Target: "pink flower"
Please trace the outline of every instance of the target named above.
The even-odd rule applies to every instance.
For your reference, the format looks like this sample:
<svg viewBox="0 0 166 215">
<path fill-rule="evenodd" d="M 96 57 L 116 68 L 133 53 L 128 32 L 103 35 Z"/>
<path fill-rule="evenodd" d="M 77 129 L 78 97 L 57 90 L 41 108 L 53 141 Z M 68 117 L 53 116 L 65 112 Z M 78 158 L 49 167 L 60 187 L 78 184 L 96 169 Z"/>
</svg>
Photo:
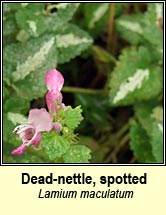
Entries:
<svg viewBox="0 0 166 215">
<path fill-rule="evenodd" d="M 56 114 L 58 107 L 61 106 L 62 100 L 62 95 L 60 91 L 62 88 L 64 83 L 64 79 L 60 72 L 55 69 L 53 69 L 48 71 L 47 72 L 45 78 L 46 85 L 49 91 L 48 92 L 46 95 L 46 103 L 48 108 L 51 113 Z"/>
<path fill-rule="evenodd" d="M 56 113 L 57 109 L 57 108 L 60 104 L 62 101 L 62 96 L 61 92 L 60 92 L 57 90 L 50 90 L 46 95 L 46 101 L 48 109 L 51 113 Z"/>
<path fill-rule="evenodd" d="M 48 89 L 49 90 L 50 90 L 54 89 L 60 91 L 62 88 L 64 83 L 64 79 L 60 72 L 58 70 L 54 69 L 47 71 L 45 78 L 46 85 Z"/>
<path fill-rule="evenodd" d="M 44 109 L 34 109 L 30 110 L 28 119 L 28 123 L 25 125 L 20 125 L 15 128 L 13 132 L 22 140 L 22 145 L 13 150 L 12 153 L 14 155 L 19 155 L 23 154 L 26 149 L 26 147 L 30 145 L 34 145 L 36 147 L 38 146 L 40 142 L 41 134 L 39 134 L 43 131 L 50 131 L 52 128 L 52 119 L 48 112 L 43 108 Z"/>
<path fill-rule="evenodd" d="M 53 130 L 58 131 L 58 132 L 62 130 L 62 126 L 58 121 L 56 122 L 57 118 L 55 118 L 56 116 L 57 111 L 61 110 L 66 108 L 64 104 L 62 102 L 62 95 L 60 91 L 62 88 L 64 83 L 64 79 L 60 72 L 55 69 L 51 70 L 47 71 L 45 78 L 46 85 L 49 91 L 46 95 L 46 101 L 50 114 L 51 112 L 54 116 L 52 120 L 52 118 L 48 112 L 44 109 L 34 109 L 30 110 L 28 119 L 28 123 L 24 125 L 20 125 L 15 128 L 13 132 L 22 140 L 22 145 L 13 150 L 12 153 L 14 155 L 19 155 L 23 154 L 27 147 L 27 146 L 32 145 L 36 147 L 39 145 L 41 137 L 41 132 L 44 131 L 48 131 Z"/>
</svg>

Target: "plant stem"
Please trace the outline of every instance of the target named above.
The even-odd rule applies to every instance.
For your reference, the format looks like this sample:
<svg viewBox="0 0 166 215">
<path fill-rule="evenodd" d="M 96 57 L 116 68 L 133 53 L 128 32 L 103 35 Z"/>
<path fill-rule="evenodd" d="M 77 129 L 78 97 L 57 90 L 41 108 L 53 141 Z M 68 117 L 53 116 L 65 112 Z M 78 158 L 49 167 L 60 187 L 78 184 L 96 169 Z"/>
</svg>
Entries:
<svg viewBox="0 0 166 215">
<path fill-rule="evenodd" d="M 108 26 L 108 32 L 107 45 L 108 51 L 111 47 L 111 41 L 113 36 L 113 32 L 114 20 L 115 7 L 114 3 L 111 3 L 110 6 L 110 16 Z"/>
<path fill-rule="evenodd" d="M 116 136 L 118 139 L 122 136 L 123 136 L 125 132 L 129 130 L 130 125 L 128 121 L 116 134 Z"/>
<path fill-rule="evenodd" d="M 116 147 L 109 155 L 106 159 L 104 163 L 108 163 L 112 162 L 113 163 L 117 163 L 117 155 L 119 151 L 123 148 L 126 143 L 127 145 L 128 140 L 129 142 L 130 136 L 128 132 L 120 141 Z"/>
<path fill-rule="evenodd" d="M 63 87 L 62 92 L 69 93 L 78 93 L 87 94 L 100 95 L 98 94 L 106 95 L 108 94 L 108 90 L 100 89 L 102 90 L 98 89 L 100 90 L 96 89 L 90 89 L 75 87 Z"/>
</svg>

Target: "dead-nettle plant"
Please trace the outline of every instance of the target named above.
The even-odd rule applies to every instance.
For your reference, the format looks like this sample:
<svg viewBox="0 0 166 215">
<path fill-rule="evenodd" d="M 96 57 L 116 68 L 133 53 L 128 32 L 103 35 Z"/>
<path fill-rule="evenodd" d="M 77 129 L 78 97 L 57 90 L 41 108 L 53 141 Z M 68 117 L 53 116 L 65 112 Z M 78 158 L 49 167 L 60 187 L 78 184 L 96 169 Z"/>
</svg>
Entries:
<svg viewBox="0 0 166 215">
<path fill-rule="evenodd" d="M 83 3 L 3 3 L 3 162 L 8 163 L 110 163 L 128 162 L 149 163 L 162 163 L 164 147 L 163 138 L 163 39 L 163 3 L 155 3 L 132 4 L 124 3 Z M 72 100 L 76 108 L 63 104 L 61 91 L 64 83 L 64 79 L 61 73 L 52 68 L 59 68 L 69 77 L 62 92 L 73 93 Z M 76 130 L 82 119 L 82 108 L 84 112 L 84 119 L 78 129 Z M 126 153 L 126 143 L 132 153 Z M 42 96 L 46 93 L 46 106 Z M 77 134 L 78 130 L 80 134 L 79 139 Z M 71 97 L 67 97 L 69 103 Z M 38 105 L 43 108 L 38 109 Z"/>
<path fill-rule="evenodd" d="M 32 146 L 32 153 L 39 154 L 49 161 L 54 162 L 88 162 L 90 158 L 90 150 L 86 147 L 82 145 L 77 145 L 78 141 L 78 137 L 74 132 L 75 129 L 79 124 L 83 118 L 81 115 L 82 110 L 80 106 L 78 106 L 74 109 L 70 106 L 66 106 L 62 101 L 63 98 L 61 92 L 64 83 L 64 79 L 61 73 L 55 69 L 50 69 L 52 70 L 47 71 L 45 77 L 45 81 L 48 91 L 46 95 L 46 101 L 48 112 L 45 108 L 37 109 L 37 108 L 29 110 L 29 115 L 26 124 L 22 124 L 15 127 L 13 131 L 18 137 L 22 142 L 22 144 L 12 151 L 12 155 L 22 155 L 29 146 Z"/>
</svg>

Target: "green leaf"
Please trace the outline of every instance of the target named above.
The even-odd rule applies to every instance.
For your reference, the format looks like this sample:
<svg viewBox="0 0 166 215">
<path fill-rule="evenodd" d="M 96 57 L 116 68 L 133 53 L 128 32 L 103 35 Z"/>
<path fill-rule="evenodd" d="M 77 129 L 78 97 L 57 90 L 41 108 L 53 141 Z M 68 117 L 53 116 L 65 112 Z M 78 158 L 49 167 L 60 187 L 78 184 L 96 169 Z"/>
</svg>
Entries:
<svg viewBox="0 0 166 215">
<path fill-rule="evenodd" d="M 134 106 L 135 114 L 141 124 L 149 135 L 153 134 L 152 133 L 153 125 L 155 123 L 159 123 L 161 122 L 163 118 L 163 114 L 162 107 L 160 107 L 158 102 L 154 100 L 146 102 L 137 104 Z"/>
<path fill-rule="evenodd" d="M 155 158 L 158 163 L 163 163 L 163 124 L 161 123 L 155 124 L 154 122 L 152 132 L 152 139 L 151 143 L 152 147 L 152 151 Z"/>
<path fill-rule="evenodd" d="M 7 151 L 7 155 L 8 153 L 9 155 L 14 148 L 12 147 L 19 147 L 17 146 L 21 145 L 21 141 L 17 136 L 13 134 L 13 131 L 17 123 L 20 124 L 20 122 L 23 122 L 21 118 L 20 120 L 20 115 L 18 114 L 14 115 L 14 113 L 9 113 L 7 114 L 3 114 L 3 147 L 4 151 Z M 22 115 L 21 116 L 22 118 Z"/>
<path fill-rule="evenodd" d="M 7 3 L 5 4 L 6 8 L 6 9 L 8 12 L 12 10 L 14 11 L 21 10 L 29 9 L 31 12 L 35 13 L 35 12 L 37 13 L 42 12 L 43 8 L 44 10 L 45 4 L 46 3 Z"/>
<path fill-rule="evenodd" d="M 48 31 L 60 33 L 58 32 L 60 31 L 66 26 L 67 22 L 71 20 L 79 4 L 77 3 L 53 3 L 55 4 L 50 4 L 46 9 L 47 14 L 48 12 L 48 16 L 46 16 L 46 20 Z M 54 10 L 57 10 L 55 13 Z"/>
<path fill-rule="evenodd" d="M 6 15 L 6 13 L 9 13 L 11 9 L 10 6 L 11 3 L 3 3 L 3 12 L 4 14 L 2 15 Z"/>
<path fill-rule="evenodd" d="M 7 45 L 8 45 L 14 41 L 15 41 L 16 34 L 18 31 L 18 29 L 14 15 L 15 14 L 5 14 L 5 11 L 3 14 L 3 48 Z M 3 9 L 4 11 L 4 8 Z"/>
<path fill-rule="evenodd" d="M 81 4 L 80 10 L 82 11 L 80 12 L 82 16 L 81 17 L 77 16 L 75 18 L 75 23 L 83 29 L 88 29 L 89 34 L 95 39 L 99 36 L 106 33 L 108 29 L 109 28 L 103 28 L 103 26 L 106 26 L 108 22 L 109 16 L 109 3 L 96 3 L 90 4 L 92 3 L 88 3 L 84 4 Z"/>
<path fill-rule="evenodd" d="M 17 27 L 14 15 L 12 14 L 4 18 L 3 23 L 3 37 L 4 37 L 15 34 L 17 30 Z"/>
<path fill-rule="evenodd" d="M 57 162 L 61 161 L 61 159 L 64 154 L 69 148 L 70 145 L 69 144 L 68 140 L 54 131 L 47 133 L 42 133 L 41 143 L 40 146 L 43 151 L 44 149 L 44 152 L 48 157 L 50 161 Z"/>
<path fill-rule="evenodd" d="M 102 144 L 98 142 L 98 139 L 96 140 L 89 136 L 80 136 L 80 144 L 83 145 L 88 146 L 86 147 L 90 148 L 91 152 L 91 157 L 90 162 L 93 163 L 103 163 L 104 159 L 109 152 L 110 151 L 110 147 L 106 144 Z"/>
<path fill-rule="evenodd" d="M 82 119 L 83 119 L 81 114 L 82 112 L 81 106 L 77 106 L 76 108 L 72 109 L 71 106 L 68 106 L 66 111 L 65 112 L 65 121 L 66 125 L 69 129 L 74 130 L 80 123 Z"/>
<path fill-rule="evenodd" d="M 12 150 L 17 147 L 21 145 L 22 143 L 20 139 L 13 133 L 13 131 L 16 125 L 21 124 L 27 123 L 27 120 L 25 116 L 20 114 L 21 113 L 16 113 L 8 112 L 8 113 L 3 115 L 3 146 L 4 154 L 7 155 L 11 154 Z M 15 163 L 20 163 L 21 161 L 15 158 L 16 162 L 13 161 Z M 12 161 L 12 159 L 10 160 Z"/>
<path fill-rule="evenodd" d="M 124 15 L 119 17 L 121 18 L 116 19 L 116 27 L 117 31 L 121 33 L 122 37 L 126 39 L 126 40 L 132 44 L 136 44 L 140 43 L 142 39 L 141 35 L 143 31 L 141 23 L 142 18 L 142 14 L 135 14 L 131 15 Z"/>
<path fill-rule="evenodd" d="M 6 47 L 4 51 L 4 62 L 3 66 L 4 76 L 4 80 L 10 85 L 14 85 L 12 86 L 17 92 L 18 96 L 31 100 L 39 97 L 43 96 L 46 90 L 44 78 L 46 71 L 52 68 L 55 68 L 57 64 L 57 52 L 55 42 L 55 35 L 47 34 L 40 37 L 41 38 L 32 39 L 28 41 L 24 42 L 15 43 Z"/>
<path fill-rule="evenodd" d="M 6 99 L 7 100 L 10 96 L 10 92 L 8 88 L 6 87 L 4 81 L 3 83 L 3 101 L 4 103 Z"/>
<path fill-rule="evenodd" d="M 12 121 L 13 125 L 17 126 L 15 125 L 19 124 L 26 124 L 27 122 L 27 118 L 23 115 L 19 113 L 15 113 L 9 112 L 7 114 L 9 120 Z"/>
<path fill-rule="evenodd" d="M 163 117 L 163 112 L 162 108 L 158 103 L 154 101 L 150 101 L 150 102 L 138 104 L 135 107 L 135 112 L 138 119 L 141 124 L 146 131 L 149 138 L 149 143 L 151 144 L 152 150 L 153 155 L 158 163 L 162 163 L 163 161 L 163 121 L 162 123 Z"/>
<path fill-rule="evenodd" d="M 134 49 L 125 49 L 119 59 L 115 68 L 112 73 L 110 78 L 109 85 L 111 89 L 109 94 L 110 100 L 111 105 L 115 106 L 122 105 L 127 105 L 142 101 L 147 100 L 154 98 L 159 95 L 162 91 L 162 68 L 158 66 L 151 65 L 148 49 L 144 47 L 140 47 L 138 50 Z"/>
<path fill-rule="evenodd" d="M 95 95 L 91 96 L 91 95 L 80 94 L 76 93 L 75 96 L 76 105 L 80 104 L 84 112 L 84 116 L 86 120 L 84 120 L 81 124 L 79 128 L 83 126 L 85 126 L 81 129 L 85 132 L 86 128 L 89 127 L 88 129 L 88 133 L 94 127 L 101 130 L 105 130 L 110 129 L 111 125 L 110 124 L 108 111 L 110 110 L 110 106 L 109 106 L 107 97 L 100 95 Z"/>
<path fill-rule="evenodd" d="M 98 24 L 103 23 L 103 19 L 108 18 L 108 12 L 107 14 L 109 7 L 109 3 L 93 3 L 95 4 L 87 3 L 89 4 L 85 4 L 84 7 L 85 21 L 88 28 L 88 29 L 92 29 L 92 28 L 96 27 L 96 24 L 98 27 Z M 105 18 L 106 13 L 107 15 Z"/>
<path fill-rule="evenodd" d="M 4 111 L 7 112 L 27 113 L 27 111 L 29 108 L 29 101 L 25 99 L 23 99 L 14 94 L 12 96 L 6 99 L 4 99 Z"/>
<path fill-rule="evenodd" d="M 114 62 L 115 64 L 115 60 L 113 56 L 108 52 L 104 49 L 98 46 L 94 45 L 92 46 L 91 47 L 92 51 L 94 55 L 97 59 L 99 61 L 102 63 L 109 63 Z"/>
<path fill-rule="evenodd" d="M 28 153 L 24 154 L 23 154 L 20 159 L 20 162 L 18 163 L 48 163 L 46 161 L 37 156 L 30 154 L 26 154 Z"/>
<path fill-rule="evenodd" d="M 10 156 L 4 153 L 3 158 L 3 163 L 8 163 L 6 164 L 11 163 L 20 163 L 18 161 L 18 157 L 14 156 Z M 4 151 L 7 152 L 7 150 Z"/>
<path fill-rule="evenodd" d="M 163 52 L 163 39 L 162 26 L 160 26 L 160 22 L 161 24 L 163 20 L 163 3 L 149 3 L 148 6 L 148 11 L 145 13 L 143 21 L 144 25 L 143 30 L 143 37 L 152 44 L 158 53 L 162 58 Z"/>
<path fill-rule="evenodd" d="M 54 52 L 56 52 L 55 41 L 55 37 L 52 35 L 47 35 L 47 34 L 37 39 L 33 39 L 29 41 L 21 43 L 13 43 L 13 44 L 6 47 L 4 51 L 4 74 L 6 79 L 14 79 L 13 81 L 15 82 L 23 79 L 29 74 L 33 71 L 35 71 L 43 66 L 43 64 L 47 62 L 52 55 L 53 53 L 55 56 Z M 54 60 L 56 65 L 56 57 Z M 8 70 L 12 68 L 14 69 L 12 70 Z"/>
<path fill-rule="evenodd" d="M 147 4 L 148 8 L 147 10 L 144 14 L 140 13 L 135 14 L 131 15 L 123 15 L 119 17 L 121 18 L 116 19 L 116 29 L 121 33 L 122 37 L 132 44 L 141 44 L 147 46 L 153 45 L 152 46 L 152 52 L 157 53 L 156 57 L 159 56 L 161 60 L 163 53 L 163 32 L 162 34 L 163 29 L 162 25 L 163 19 L 163 4 L 161 3 L 149 3 Z"/>
<path fill-rule="evenodd" d="M 62 64 L 69 61 L 77 56 L 81 54 L 81 52 L 87 49 L 92 43 L 93 42 L 91 37 L 84 31 L 75 25 L 71 24 L 66 24 L 58 34 L 56 34 L 56 41 L 58 52 L 58 63 Z"/>
<path fill-rule="evenodd" d="M 14 128 L 14 124 L 12 122 L 10 118 L 9 119 L 7 114 L 3 114 L 3 136 L 4 142 L 5 140 L 7 144 L 8 143 L 14 135 L 13 134 L 12 132 Z"/>
<path fill-rule="evenodd" d="M 20 156 L 12 156 L 4 155 L 3 160 L 3 162 L 8 163 L 20 163 L 18 164 L 23 163 L 48 163 L 37 156 L 30 154 L 24 153 L 26 154 L 24 154 Z"/>
<path fill-rule="evenodd" d="M 22 6 L 22 4 L 18 3 L 5 3 L 3 6 L 4 12 L 10 12 L 14 10 L 20 9 Z"/>
<path fill-rule="evenodd" d="M 134 121 L 131 122 L 130 135 L 130 146 L 133 151 L 134 154 L 138 161 L 142 163 L 152 163 L 156 162 L 152 154 L 152 150 L 151 146 L 149 142 L 149 138 L 145 130 L 138 124 Z"/>
<path fill-rule="evenodd" d="M 71 146 L 68 150 L 64 155 L 63 158 L 65 163 L 88 163 L 91 157 L 90 152 L 90 148 L 89 150 L 86 146 L 80 145 L 74 145 L 76 146 Z"/>
<path fill-rule="evenodd" d="M 38 14 L 35 10 L 35 14 L 33 10 L 28 9 L 28 7 L 25 8 L 17 11 L 16 15 L 16 19 L 17 23 L 20 28 L 25 30 L 27 32 L 32 36 L 34 37 L 38 37 L 40 35 L 44 32 L 45 32 L 47 27 L 45 21 L 45 17 L 39 13 Z"/>
</svg>

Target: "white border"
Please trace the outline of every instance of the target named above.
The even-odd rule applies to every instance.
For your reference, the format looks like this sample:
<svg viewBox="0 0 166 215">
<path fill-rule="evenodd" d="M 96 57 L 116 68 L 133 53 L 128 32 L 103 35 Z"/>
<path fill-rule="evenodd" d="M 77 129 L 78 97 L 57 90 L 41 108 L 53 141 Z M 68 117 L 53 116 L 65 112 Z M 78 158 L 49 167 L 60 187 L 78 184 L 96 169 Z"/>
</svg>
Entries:
<svg viewBox="0 0 166 215">
<path fill-rule="evenodd" d="M 79 2 L 71 1 L 63 1 L 65 2 L 57 1 L 21 1 L 23 3 L 34 3 L 36 2 L 47 3 L 51 2 L 56 3 L 54 2 L 61 3 L 125 3 L 123 2 L 130 3 L 155 3 L 155 2 L 164 4 L 163 19 L 163 30 L 164 28 L 163 36 L 164 40 L 163 41 L 163 66 L 163 78 L 164 78 L 163 82 L 164 86 L 164 90 L 163 97 L 164 97 L 163 118 L 164 129 L 163 138 L 164 148 L 163 146 L 164 152 L 163 151 L 164 159 L 164 163 L 162 164 L 103 164 L 105 163 L 97 164 L 90 163 L 88 164 L 3 164 L 3 154 L 2 156 L 3 148 L 3 129 L 2 131 L 3 125 L 2 119 L 3 111 L 3 96 L 2 91 L 3 93 L 3 86 L 2 88 L 3 82 L 3 66 L 2 68 L 3 62 L 3 51 L 2 47 L 3 43 L 2 44 L 3 32 L 3 28 L 2 30 L 3 23 L 2 25 L 3 19 L 3 13 L 2 11 L 3 7 L 3 3 L 20 3 L 20 1 L 5 1 L 1 1 L 1 161 L 0 165 L 3 166 L 165 166 L 165 1 L 115 1 L 117 2 L 113 1 L 83 1 Z"/>
</svg>

